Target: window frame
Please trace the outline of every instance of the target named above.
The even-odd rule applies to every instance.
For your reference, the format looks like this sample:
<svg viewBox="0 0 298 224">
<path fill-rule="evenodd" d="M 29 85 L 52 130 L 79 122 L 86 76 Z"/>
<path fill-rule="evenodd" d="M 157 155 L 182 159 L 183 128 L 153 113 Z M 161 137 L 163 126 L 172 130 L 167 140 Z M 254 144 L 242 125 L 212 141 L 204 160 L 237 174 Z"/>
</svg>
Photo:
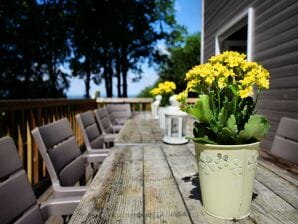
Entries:
<svg viewBox="0 0 298 224">
<path fill-rule="evenodd" d="M 230 20 L 229 22 L 216 32 L 215 37 L 215 53 L 216 55 L 221 53 L 220 48 L 220 37 L 226 33 L 236 25 L 246 18 L 247 16 L 247 60 L 252 62 L 253 58 L 253 47 L 254 37 L 253 33 L 254 29 L 254 11 L 252 7 L 250 7 Z"/>
</svg>

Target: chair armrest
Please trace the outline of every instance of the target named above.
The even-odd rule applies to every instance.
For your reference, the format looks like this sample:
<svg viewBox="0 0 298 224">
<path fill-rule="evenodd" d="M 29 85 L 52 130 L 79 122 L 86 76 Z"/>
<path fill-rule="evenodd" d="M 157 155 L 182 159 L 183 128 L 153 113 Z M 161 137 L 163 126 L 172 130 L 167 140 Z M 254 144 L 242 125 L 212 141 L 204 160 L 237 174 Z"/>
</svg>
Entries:
<svg viewBox="0 0 298 224">
<path fill-rule="evenodd" d="M 103 162 L 104 160 L 108 155 L 108 153 L 104 154 L 105 153 L 94 153 L 90 154 L 83 154 L 82 156 L 86 164 L 87 163 L 94 163 Z"/>
<path fill-rule="evenodd" d="M 111 150 L 109 149 L 96 149 L 92 148 L 94 149 L 89 150 L 87 154 L 107 154 L 111 153 Z"/>
<path fill-rule="evenodd" d="M 79 186 L 63 187 L 59 185 L 55 185 L 53 184 L 54 197 L 56 198 L 67 197 L 82 197 L 85 193 L 87 190 L 87 186 Z"/>
<path fill-rule="evenodd" d="M 51 199 L 41 204 L 40 207 L 41 214 L 43 218 L 43 220 L 47 220 L 50 216 L 55 216 L 68 215 L 73 214 L 73 213 L 75 209 L 78 205 L 81 199 L 81 197 L 67 197 L 63 198 L 59 198 Z"/>
<path fill-rule="evenodd" d="M 104 138 L 105 143 L 114 142 L 115 138 L 116 138 L 117 134 L 106 134 L 105 133 Z"/>
</svg>

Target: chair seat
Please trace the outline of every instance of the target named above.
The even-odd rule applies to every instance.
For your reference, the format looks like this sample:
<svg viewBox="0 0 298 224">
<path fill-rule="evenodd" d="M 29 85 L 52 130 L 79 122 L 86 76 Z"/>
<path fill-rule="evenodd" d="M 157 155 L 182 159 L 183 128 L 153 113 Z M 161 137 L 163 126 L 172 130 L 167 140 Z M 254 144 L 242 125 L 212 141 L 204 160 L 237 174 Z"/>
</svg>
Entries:
<svg viewBox="0 0 298 224">
<path fill-rule="evenodd" d="M 112 125 L 112 129 L 114 133 L 118 133 L 121 129 L 123 126 L 124 125 Z"/>
</svg>

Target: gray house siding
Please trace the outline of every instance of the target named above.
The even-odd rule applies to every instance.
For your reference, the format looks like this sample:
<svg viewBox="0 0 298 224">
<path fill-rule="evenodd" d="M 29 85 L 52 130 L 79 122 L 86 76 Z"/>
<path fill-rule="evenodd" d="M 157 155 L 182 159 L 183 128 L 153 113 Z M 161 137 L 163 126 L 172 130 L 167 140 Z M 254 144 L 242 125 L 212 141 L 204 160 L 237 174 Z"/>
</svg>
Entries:
<svg viewBox="0 0 298 224">
<path fill-rule="evenodd" d="M 271 127 L 269 132 L 266 137 L 262 142 L 262 148 L 269 150 L 279 122 L 280 118 L 284 116 L 298 119 L 298 0 L 292 0 L 220 0 L 205 0 L 204 5 L 204 52 L 203 59 L 205 63 L 211 56 L 215 54 L 215 34 L 220 29 L 238 14 L 246 10 L 251 6 L 254 10 L 254 22 L 252 52 L 252 59 L 261 64 L 271 72 L 270 89 L 263 92 L 259 98 L 257 112 L 266 116 L 271 121 Z"/>
</svg>

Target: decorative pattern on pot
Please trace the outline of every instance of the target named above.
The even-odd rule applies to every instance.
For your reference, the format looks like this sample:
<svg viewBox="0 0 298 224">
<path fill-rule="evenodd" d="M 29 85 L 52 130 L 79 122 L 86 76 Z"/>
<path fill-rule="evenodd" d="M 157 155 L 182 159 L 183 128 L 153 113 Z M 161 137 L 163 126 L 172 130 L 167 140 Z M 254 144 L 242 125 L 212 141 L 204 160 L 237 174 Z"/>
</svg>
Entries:
<svg viewBox="0 0 298 224">
<path fill-rule="evenodd" d="M 257 167 L 258 153 L 256 152 L 252 152 L 250 156 L 248 157 L 247 166 L 248 164 L 248 169 L 250 172 L 255 171 Z"/>
<path fill-rule="evenodd" d="M 211 175 L 213 171 L 214 172 L 225 167 L 226 167 L 230 170 L 231 170 L 234 175 L 243 175 L 243 163 L 238 159 L 229 159 L 228 155 L 224 155 L 220 153 L 218 153 L 215 155 L 209 153 L 203 152 L 201 152 L 200 157 L 199 163 L 200 167 L 205 171 L 203 172 L 207 175 Z M 258 153 L 256 152 L 252 152 L 247 161 L 247 166 L 249 171 L 255 171 L 255 170 L 257 166 Z"/>
</svg>

